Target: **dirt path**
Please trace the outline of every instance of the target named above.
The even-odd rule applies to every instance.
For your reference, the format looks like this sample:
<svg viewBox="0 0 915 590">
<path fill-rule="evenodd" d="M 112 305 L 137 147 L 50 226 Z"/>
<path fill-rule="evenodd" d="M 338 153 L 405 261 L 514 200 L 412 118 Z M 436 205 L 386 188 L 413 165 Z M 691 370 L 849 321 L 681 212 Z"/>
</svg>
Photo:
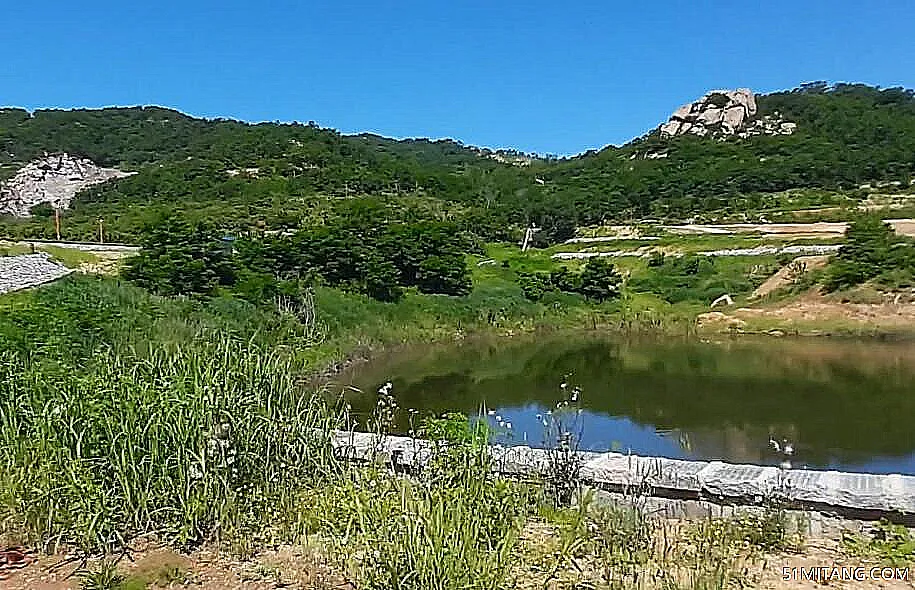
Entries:
<svg viewBox="0 0 915 590">
<path fill-rule="evenodd" d="M 188 555 L 180 555 L 168 549 L 151 549 L 135 552 L 121 560 L 117 569 L 135 585 L 127 584 L 128 588 L 166 588 L 170 589 L 201 588 L 208 590 L 271 590 L 279 588 L 294 590 L 353 590 L 353 586 L 343 578 L 331 572 L 313 550 L 300 547 L 283 547 L 277 550 L 264 551 L 250 560 L 237 560 L 209 549 L 200 550 Z M 43 556 L 14 569 L 0 570 L 0 590 L 80 590 L 81 580 L 79 568 L 84 564 L 80 561 L 68 561 L 67 556 Z M 90 562 L 88 566 L 98 568 L 98 562 Z"/>
<path fill-rule="evenodd" d="M 744 233 L 758 233 L 778 235 L 804 234 L 822 236 L 839 236 L 843 234 L 847 226 L 846 222 L 816 222 L 812 223 L 782 223 L 760 224 L 739 223 L 735 224 L 691 224 L 663 226 L 665 230 L 679 234 L 709 234 L 726 235 Z M 885 219 L 900 235 L 915 236 L 915 219 L 889 219 Z"/>
<path fill-rule="evenodd" d="M 754 291 L 751 297 L 756 298 L 762 297 L 782 287 L 791 285 L 806 272 L 825 266 L 830 256 L 820 255 L 818 256 L 802 256 L 781 268 Z"/>
</svg>

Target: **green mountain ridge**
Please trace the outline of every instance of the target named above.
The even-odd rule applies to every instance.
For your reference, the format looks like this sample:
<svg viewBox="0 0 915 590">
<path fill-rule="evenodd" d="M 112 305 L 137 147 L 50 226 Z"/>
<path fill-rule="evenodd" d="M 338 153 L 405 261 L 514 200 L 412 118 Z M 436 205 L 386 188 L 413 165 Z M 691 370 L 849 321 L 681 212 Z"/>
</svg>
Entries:
<svg viewBox="0 0 915 590">
<path fill-rule="evenodd" d="M 799 126 L 793 135 L 720 140 L 687 136 L 663 139 L 657 129 L 620 147 L 611 146 L 563 159 L 537 158 L 518 152 L 470 147 L 456 140 L 391 139 L 372 134 L 347 135 L 312 124 L 247 123 L 225 119 L 200 119 L 163 107 L 48 110 L 0 109 L 0 180 L 10 177 L 27 162 L 47 152 L 65 152 L 139 174 L 84 190 L 64 215 L 66 238 L 86 239 L 96 235 L 96 218 L 105 217 L 111 240 L 133 241 L 142 225 L 164 213 L 179 212 L 192 219 L 206 219 L 233 231 L 288 228 L 321 221 L 328 213 L 354 199 L 369 199 L 387 213 L 384 218 L 435 217 L 458 222 L 485 239 L 508 239 L 532 222 L 544 228 L 540 238 L 551 242 L 569 236 L 576 226 L 652 217 L 680 219 L 708 211 L 737 211 L 763 206 L 769 194 L 796 189 L 854 192 L 860 185 L 878 182 L 910 185 L 915 171 L 915 91 L 898 88 L 883 89 L 859 84 L 810 83 L 789 91 L 757 96 L 758 118 L 777 112 Z M 53 228 L 46 218 L 0 219 L 0 232 L 13 237 L 53 237 Z"/>
</svg>

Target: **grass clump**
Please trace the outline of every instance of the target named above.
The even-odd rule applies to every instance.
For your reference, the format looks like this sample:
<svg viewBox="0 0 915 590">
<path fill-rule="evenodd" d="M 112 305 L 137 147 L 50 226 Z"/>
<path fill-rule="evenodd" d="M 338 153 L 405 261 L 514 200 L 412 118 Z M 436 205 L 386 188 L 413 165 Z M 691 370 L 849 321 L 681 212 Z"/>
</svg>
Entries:
<svg viewBox="0 0 915 590">
<path fill-rule="evenodd" d="M 86 570 L 80 573 L 79 577 L 80 583 L 80 590 L 126 590 L 127 577 L 118 569 L 116 561 L 103 561 L 95 567 Z"/>
<path fill-rule="evenodd" d="M 282 512 L 291 502 L 290 489 L 304 481 L 317 481 L 334 470 L 327 434 L 333 424 L 331 411 L 297 377 L 300 372 L 293 357 L 260 345 L 257 332 L 243 324 L 227 327 L 191 302 L 166 302 L 132 290 L 120 291 L 82 280 L 38 292 L 39 305 L 13 310 L 0 319 L 0 478 L 0 531 L 48 548 L 71 545 L 88 553 L 118 549 L 139 535 L 154 535 L 184 547 L 264 528 L 261 522 L 283 522 Z M 78 305 L 83 313 L 69 315 L 68 307 Z M 51 318 L 40 312 L 54 310 Z"/>
<path fill-rule="evenodd" d="M 355 471 L 349 480 L 337 486 L 318 491 L 312 509 L 314 531 L 335 540 L 334 552 L 338 560 L 365 588 L 410 590 L 493 589 L 506 587 L 508 569 L 529 506 L 526 488 L 497 478 L 492 473 L 485 435 L 479 427 L 470 427 L 465 419 L 453 416 L 446 419 L 427 422 L 421 432 L 435 441 L 424 467 L 410 479 L 385 471 Z"/>
<path fill-rule="evenodd" d="M 892 565 L 902 565 L 915 563 L 915 535 L 903 525 L 896 524 L 883 520 L 875 525 L 869 533 L 848 533 L 843 536 L 843 545 L 846 551 L 854 555 L 862 557 L 876 559 Z"/>
</svg>

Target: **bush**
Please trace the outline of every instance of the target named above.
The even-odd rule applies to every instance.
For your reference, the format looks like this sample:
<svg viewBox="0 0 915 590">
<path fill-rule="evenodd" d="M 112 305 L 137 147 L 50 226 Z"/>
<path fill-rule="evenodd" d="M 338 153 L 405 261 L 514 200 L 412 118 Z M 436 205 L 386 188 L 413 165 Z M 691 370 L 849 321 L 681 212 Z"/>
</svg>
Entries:
<svg viewBox="0 0 915 590">
<path fill-rule="evenodd" d="M 423 293 L 453 295 L 465 295 L 471 291 L 471 282 L 463 255 L 458 255 L 444 256 L 430 256 L 420 263 L 416 281 L 419 291 Z"/>
<path fill-rule="evenodd" d="M 408 480 L 389 473 L 357 470 L 349 482 L 320 490 L 311 496 L 313 529 L 330 533 L 330 538 L 346 538 L 347 542 L 335 548 L 337 555 L 365 588 L 373 590 L 496 590 L 504 587 L 506 575 L 514 560 L 514 551 L 529 505 L 527 494 L 521 486 L 500 479 L 491 472 L 485 425 L 481 422 L 471 425 L 465 416 L 450 415 L 445 418 L 424 422 L 420 435 L 434 441 L 431 456 L 421 471 Z"/>
<path fill-rule="evenodd" d="M 518 272 L 518 283 L 525 297 L 532 301 L 538 301 L 542 300 L 545 294 L 555 289 L 549 275 L 545 273 L 538 273 Z"/>
<path fill-rule="evenodd" d="M 592 258 L 586 264 L 580 275 L 580 285 L 579 292 L 587 298 L 599 302 L 619 297 L 622 278 L 612 263 L 603 258 Z"/>
<path fill-rule="evenodd" d="M 246 536 L 250 529 L 264 530 L 264 521 L 279 526 L 278 514 L 291 506 L 296 487 L 332 474 L 334 467 L 328 436 L 335 424 L 331 413 L 303 379 L 300 364 L 282 351 L 278 332 L 272 332 L 268 316 L 246 304 L 215 299 L 206 304 L 152 297 L 141 290 L 78 277 L 36 292 L 34 306 L 0 316 L 0 532 L 52 548 L 56 544 L 70 545 L 87 552 L 118 550 L 136 536 L 154 531 L 163 540 L 185 548 L 219 537 Z"/>
<path fill-rule="evenodd" d="M 598 303 L 619 297 L 622 278 L 612 263 L 600 258 L 591 258 L 580 272 L 572 272 L 566 267 L 553 270 L 548 276 L 544 273 L 518 273 L 518 283 L 527 299 L 534 301 L 540 301 L 546 293 L 555 290 L 567 293 L 576 293 Z"/>
<path fill-rule="evenodd" d="M 697 255 L 688 255 L 680 257 L 666 257 L 661 264 L 650 268 L 648 274 L 629 280 L 630 288 L 637 291 L 656 293 L 670 303 L 693 301 L 707 304 L 724 293 L 734 294 L 749 291 L 753 287 L 744 268 L 733 262 Z"/>
<path fill-rule="evenodd" d="M 852 287 L 873 279 L 890 287 L 910 283 L 915 266 L 915 251 L 912 240 L 895 234 L 894 230 L 877 215 L 867 214 L 858 217 L 849 224 L 845 234 L 846 242 L 833 259 L 826 272 L 823 282 L 826 291 L 832 291 Z"/>
<path fill-rule="evenodd" d="M 232 263 L 230 250 L 220 239 L 216 229 L 203 223 L 191 224 L 177 217 L 165 217 L 146 227 L 139 254 L 128 261 L 123 272 L 124 277 L 155 293 L 169 296 L 180 295 L 212 295 L 219 286 L 233 285 L 236 280 L 236 271 Z"/>
</svg>

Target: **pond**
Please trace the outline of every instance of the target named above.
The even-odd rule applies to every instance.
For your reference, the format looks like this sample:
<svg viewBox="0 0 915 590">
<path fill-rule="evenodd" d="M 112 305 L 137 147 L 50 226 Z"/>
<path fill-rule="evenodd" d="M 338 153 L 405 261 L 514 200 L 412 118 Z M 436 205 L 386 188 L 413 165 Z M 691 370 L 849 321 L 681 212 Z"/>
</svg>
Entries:
<svg viewBox="0 0 915 590">
<path fill-rule="evenodd" d="M 455 411 L 490 421 L 501 443 L 544 446 L 543 417 L 577 387 L 580 392 L 576 411 L 583 450 L 610 450 L 644 455 L 776 465 L 789 460 L 793 468 L 821 468 L 878 473 L 915 474 L 915 345 L 861 340 L 766 338 L 678 339 L 622 339 L 588 333 L 476 340 L 440 346 L 409 347 L 390 352 L 335 377 L 330 390 L 342 393 L 362 424 L 375 406 L 378 388 L 389 381 L 399 405 L 394 432 L 406 433 L 424 416 Z M 790 456 L 783 451 L 787 441 L 794 449 Z"/>
</svg>

